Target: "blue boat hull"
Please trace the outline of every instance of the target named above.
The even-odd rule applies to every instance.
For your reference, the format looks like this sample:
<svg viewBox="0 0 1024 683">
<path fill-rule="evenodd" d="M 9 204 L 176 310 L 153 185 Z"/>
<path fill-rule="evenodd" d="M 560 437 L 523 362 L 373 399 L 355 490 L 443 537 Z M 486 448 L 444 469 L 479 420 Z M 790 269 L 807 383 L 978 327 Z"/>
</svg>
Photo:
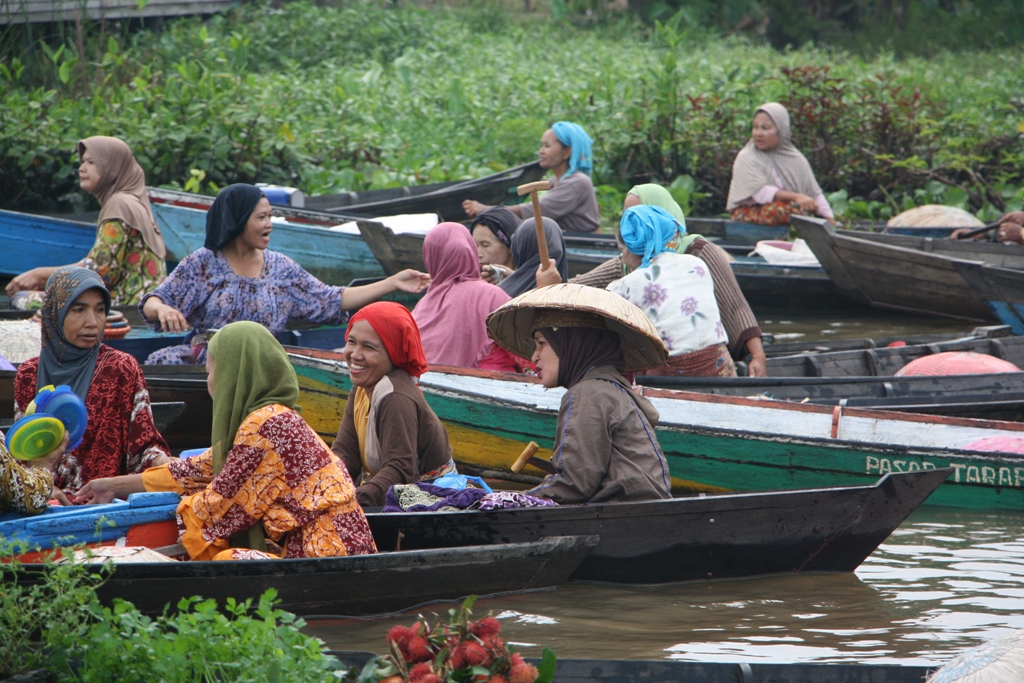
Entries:
<svg viewBox="0 0 1024 683">
<path fill-rule="evenodd" d="M 85 257 L 95 242 L 96 226 L 92 224 L 3 210 L 0 211 L 0 277 L 12 277 L 37 267 L 72 263 Z"/>
</svg>

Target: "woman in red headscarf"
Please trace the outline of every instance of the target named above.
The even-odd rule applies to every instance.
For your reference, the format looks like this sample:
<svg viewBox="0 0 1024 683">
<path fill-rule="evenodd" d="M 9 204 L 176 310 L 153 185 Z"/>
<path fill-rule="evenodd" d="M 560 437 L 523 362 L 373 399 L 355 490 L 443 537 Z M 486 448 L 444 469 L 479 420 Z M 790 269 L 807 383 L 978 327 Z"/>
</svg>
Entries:
<svg viewBox="0 0 1024 683">
<path fill-rule="evenodd" d="M 431 408 L 413 379 L 427 370 L 427 363 L 416 323 L 407 309 L 395 302 L 378 302 L 363 308 L 351 318 L 344 353 L 353 386 L 333 449 L 344 462 L 357 486 L 357 501 L 364 506 L 382 506 L 387 492 L 392 485 L 433 479 L 456 471 L 446 429 Z"/>
</svg>

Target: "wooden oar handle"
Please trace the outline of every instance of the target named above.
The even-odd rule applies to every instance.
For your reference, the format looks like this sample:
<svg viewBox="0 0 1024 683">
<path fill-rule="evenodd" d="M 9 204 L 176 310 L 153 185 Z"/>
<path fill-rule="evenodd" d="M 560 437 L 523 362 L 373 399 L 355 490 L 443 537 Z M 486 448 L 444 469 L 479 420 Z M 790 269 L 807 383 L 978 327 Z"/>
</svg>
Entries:
<svg viewBox="0 0 1024 683">
<path fill-rule="evenodd" d="M 539 449 L 539 445 L 534 441 L 530 441 L 516 461 L 511 467 L 512 472 L 519 474 L 521 472 L 529 461 Z"/>
<path fill-rule="evenodd" d="M 1001 223 L 997 222 L 992 223 L 969 230 L 956 237 L 959 240 L 967 239 L 992 230 L 999 227 Z"/>
<path fill-rule="evenodd" d="M 538 181 L 536 182 L 528 183 L 517 187 L 517 192 L 519 196 L 523 196 L 527 194 L 534 193 L 541 191 L 547 191 L 551 189 L 551 185 L 550 181 Z"/>
</svg>

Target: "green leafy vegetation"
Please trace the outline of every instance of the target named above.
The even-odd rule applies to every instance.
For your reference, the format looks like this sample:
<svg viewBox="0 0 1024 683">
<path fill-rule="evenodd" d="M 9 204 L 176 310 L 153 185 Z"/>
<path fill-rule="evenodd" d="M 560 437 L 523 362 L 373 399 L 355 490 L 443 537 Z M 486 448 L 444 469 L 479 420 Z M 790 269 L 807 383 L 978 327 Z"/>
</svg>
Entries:
<svg viewBox="0 0 1024 683">
<path fill-rule="evenodd" d="M 93 134 L 117 135 L 130 143 L 152 184 L 212 192 L 227 183 L 263 181 L 298 186 L 308 194 L 379 188 L 480 176 L 534 159 L 540 135 L 556 119 L 579 121 L 594 139 L 595 179 L 605 220 L 615 220 L 622 195 L 636 181 L 670 184 L 689 214 L 715 214 L 724 208 L 733 157 L 748 137 L 751 115 L 760 103 L 777 99 L 791 109 L 797 145 L 808 155 L 822 185 L 848 218 L 881 218 L 923 203 L 955 203 L 989 218 L 1024 203 L 1024 54 L 1020 50 L 939 52 L 926 59 L 881 52 L 872 57 L 812 45 L 780 51 L 751 36 L 718 37 L 686 6 L 647 25 L 630 14 L 589 22 L 572 21 L 580 3 L 562 3 L 561 20 L 550 14 L 510 15 L 499 2 L 473 3 L 463 10 L 391 8 L 365 1 L 325 7 L 298 1 L 279 8 L 252 3 L 206 21 L 190 18 L 169 21 L 158 31 L 88 27 L 84 41 L 58 37 L 47 44 L 10 28 L 0 42 L 0 206 L 32 210 L 81 200 L 72 163 L 75 141 Z"/>
</svg>

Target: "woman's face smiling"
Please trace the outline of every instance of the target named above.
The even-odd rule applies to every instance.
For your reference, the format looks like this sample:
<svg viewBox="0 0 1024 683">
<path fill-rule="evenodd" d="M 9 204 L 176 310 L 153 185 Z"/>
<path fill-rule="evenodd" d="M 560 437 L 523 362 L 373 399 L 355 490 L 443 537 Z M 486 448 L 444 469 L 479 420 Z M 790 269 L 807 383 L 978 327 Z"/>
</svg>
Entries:
<svg viewBox="0 0 1024 683">
<path fill-rule="evenodd" d="M 537 370 L 537 375 L 545 388 L 553 388 L 558 386 L 559 362 L 558 356 L 540 331 L 534 331 L 535 350 L 531 359 Z"/>
<path fill-rule="evenodd" d="M 513 268 L 510 249 L 499 240 L 488 226 L 483 224 L 477 224 L 473 229 L 472 234 L 478 250 L 479 265 L 495 264 Z"/>
<path fill-rule="evenodd" d="M 264 250 L 268 248 L 270 236 L 272 230 L 271 213 L 271 206 L 269 200 L 265 197 L 260 199 L 250 216 L 243 232 L 239 237 L 247 246 L 255 249 Z"/>
<path fill-rule="evenodd" d="M 349 331 L 348 339 L 344 348 L 344 356 L 349 369 L 350 377 L 353 384 L 362 388 L 367 391 L 371 391 L 384 375 L 388 373 L 393 367 L 382 341 L 369 323 L 363 319 L 353 324 Z"/>
<path fill-rule="evenodd" d="M 780 141 L 780 135 L 777 127 L 768 114 L 762 112 L 758 112 L 753 119 L 752 138 L 757 149 L 763 151 L 770 151 L 779 145 Z"/>
<path fill-rule="evenodd" d="M 101 341 L 106 322 L 107 305 L 99 289 L 94 288 L 83 292 L 71 305 L 65 317 L 63 328 L 65 339 L 75 347 L 86 349 L 94 347 Z"/>
</svg>

